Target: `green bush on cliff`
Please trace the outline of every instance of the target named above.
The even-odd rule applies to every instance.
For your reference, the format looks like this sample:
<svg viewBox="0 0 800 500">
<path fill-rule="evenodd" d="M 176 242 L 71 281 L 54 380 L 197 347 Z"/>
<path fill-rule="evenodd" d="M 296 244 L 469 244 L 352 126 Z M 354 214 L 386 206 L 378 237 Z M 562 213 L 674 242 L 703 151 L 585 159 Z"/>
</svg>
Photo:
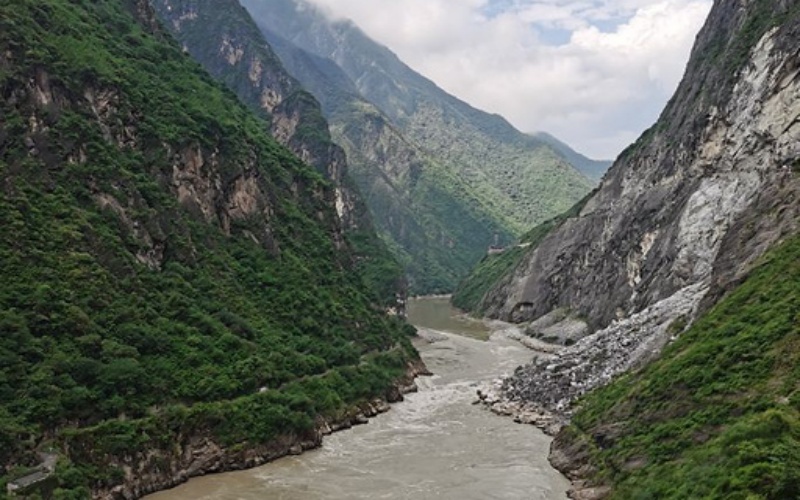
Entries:
<svg viewBox="0 0 800 500">
<path fill-rule="evenodd" d="M 640 372 L 630 374 L 584 398 L 568 432 L 591 450 L 593 462 L 600 467 L 592 480 L 614 486 L 612 498 L 747 498 L 784 499 L 800 497 L 800 288 L 800 237 L 795 237 L 767 255 L 746 281 L 665 350 L 662 358 Z"/>
</svg>

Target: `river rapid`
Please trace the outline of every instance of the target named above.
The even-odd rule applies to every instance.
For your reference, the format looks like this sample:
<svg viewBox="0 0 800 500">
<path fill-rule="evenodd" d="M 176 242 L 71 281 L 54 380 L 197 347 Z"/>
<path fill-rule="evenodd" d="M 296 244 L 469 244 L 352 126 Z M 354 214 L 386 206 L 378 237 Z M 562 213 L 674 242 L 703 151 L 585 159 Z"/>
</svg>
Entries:
<svg viewBox="0 0 800 500">
<path fill-rule="evenodd" d="M 259 500 L 442 499 L 465 500 L 506 499 L 564 500 L 569 483 L 547 461 L 550 439 L 533 426 L 517 424 L 510 419 L 494 415 L 481 405 L 475 405 L 477 384 L 495 379 L 529 360 L 534 354 L 514 340 L 506 338 L 498 326 L 492 331 L 480 322 L 465 318 L 449 306 L 447 298 L 411 299 L 408 318 L 421 330 L 417 346 L 427 366 L 436 375 L 417 379 L 419 392 L 407 395 L 406 401 L 393 405 L 391 410 L 374 418 L 367 424 L 327 436 L 322 447 L 297 456 L 286 457 L 257 468 L 196 478 L 174 489 L 148 496 L 148 500 L 200 499 L 205 500 Z"/>
</svg>

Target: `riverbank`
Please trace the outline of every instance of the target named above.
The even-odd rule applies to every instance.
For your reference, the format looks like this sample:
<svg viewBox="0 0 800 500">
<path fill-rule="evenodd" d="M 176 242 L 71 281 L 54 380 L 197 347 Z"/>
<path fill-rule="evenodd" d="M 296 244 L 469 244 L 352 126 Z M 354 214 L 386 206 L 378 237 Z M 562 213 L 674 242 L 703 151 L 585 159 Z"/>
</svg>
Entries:
<svg viewBox="0 0 800 500">
<path fill-rule="evenodd" d="M 549 451 L 547 459 L 551 466 L 562 473 L 569 480 L 570 486 L 566 494 L 571 500 L 601 500 L 609 494 L 608 488 L 589 485 L 582 478 L 586 476 L 586 471 L 580 467 L 591 467 L 587 449 L 564 445 L 564 435 L 559 432 L 570 423 L 567 415 L 549 411 L 533 403 L 509 398 L 506 391 L 514 392 L 514 387 L 504 387 L 512 378 L 505 376 L 481 385 L 477 390 L 477 403 L 486 406 L 492 413 L 509 418 L 519 424 L 532 425 L 554 438 Z M 493 328 L 493 335 L 501 336 L 518 342 L 523 346 L 536 353 L 536 357 L 540 360 L 556 359 L 558 354 L 564 347 L 559 345 L 551 344 L 530 337 L 521 332 L 517 325 L 494 320 L 485 320 L 486 324 Z"/>
<path fill-rule="evenodd" d="M 232 445 L 226 446 L 212 438 L 210 434 L 193 436 L 184 440 L 184 445 L 172 450 L 152 450 L 142 457 L 140 468 L 124 467 L 125 479 L 123 484 L 110 489 L 97 488 L 91 493 L 94 499 L 134 500 L 156 492 L 170 489 L 182 484 L 195 477 L 206 475 L 254 468 L 283 457 L 302 453 L 320 447 L 325 436 L 366 423 L 372 418 L 389 410 L 392 404 L 404 400 L 404 395 L 417 391 L 416 379 L 421 375 L 431 375 L 423 361 L 419 359 L 408 363 L 406 371 L 383 396 L 351 407 L 339 417 L 332 419 L 317 417 L 313 429 L 304 434 L 288 434 L 277 437 L 269 442 L 253 446 Z"/>
<path fill-rule="evenodd" d="M 513 401 L 506 397 L 502 387 L 509 373 L 507 375 L 483 384 L 477 389 L 477 403 L 484 405 L 492 412 L 503 417 L 510 417 L 516 423 L 533 425 L 553 438 L 567 422 L 564 417 L 546 411 L 536 406 L 519 401 Z M 522 333 L 517 325 L 496 320 L 483 319 L 484 323 L 492 330 L 492 336 L 499 336 L 516 342 L 532 352 L 533 356 L 539 359 L 552 359 L 563 347 L 548 343 L 530 337 Z"/>
<path fill-rule="evenodd" d="M 290 456 L 254 469 L 197 478 L 175 489 L 159 493 L 147 500 L 260 500 L 264 498 L 279 498 L 283 500 L 401 500 L 409 498 L 434 498 L 466 500 L 537 498 L 544 500 L 565 500 L 569 481 L 548 464 L 547 457 L 552 439 L 534 427 L 518 425 L 508 418 L 501 418 L 479 405 L 474 405 L 477 387 L 512 371 L 532 357 L 532 352 L 515 341 L 501 334 L 477 338 L 471 333 L 449 333 L 464 325 L 458 318 L 452 318 L 445 331 L 434 329 L 427 323 L 415 323 L 420 333 L 414 343 L 426 365 L 436 375 L 417 379 L 418 391 L 405 397 L 405 401 L 363 425 L 327 436 L 322 447 L 296 456 Z M 446 301 L 431 299 L 444 313 L 450 310 Z M 428 318 L 439 323 L 438 315 L 432 314 Z"/>
</svg>

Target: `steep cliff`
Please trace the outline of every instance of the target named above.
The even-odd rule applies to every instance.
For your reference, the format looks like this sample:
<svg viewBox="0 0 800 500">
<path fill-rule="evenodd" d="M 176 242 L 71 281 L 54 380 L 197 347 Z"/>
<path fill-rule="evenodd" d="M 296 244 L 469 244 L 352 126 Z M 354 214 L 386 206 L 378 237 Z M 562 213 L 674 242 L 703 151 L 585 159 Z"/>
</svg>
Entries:
<svg viewBox="0 0 800 500">
<path fill-rule="evenodd" d="M 586 320 L 593 330 L 642 311 L 691 287 L 699 292 L 678 315 L 689 313 L 704 296 L 709 304 L 736 283 L 765 249 L 797 229 L 797 205 L 798 111 L 797 54 L 789 42 L 793 33 L 790 21 L 772 28 L 793 5 L 758 2 L 745 6 L 720 1 L 699 37 L 683 82 L 656 125 L 622 154 L 578 216 L 567 220 L 545 238 L 502 283 L 486 296 L 483 303 L 490 316 L 521 322 L 533 320 L 557 308 L 567 308 Z"/>
<path fill-rule="evenodd" d="M 456 282 L 450 276 L 462 277 L 466 270 L 461 262 L 475 263 L 497 234 L 498 243 L 506 244 L 533 223 L 542 221 L 566 209 L 590 189 L 592 182 L 573 169 L 560 153 L 537 138 L 520 133 L 500 117 L 482 112 L 446 93 L 402 63 L 392 52 L 372 41 L 350 22 L 333 22 L 308 3 L 291 0 L 268 1 L 252 0 L 243 2 L 289 70 L 321 101 L 336 141 L 344 147 L 353 166 L 355 178 L 368 200 L 378 225 L 410 258 L 409 262 L 426 260 L 447 273 L 447 288 L 452 289 Z M 407 236 L 415 225 L 424 230 L 425 238 L 419 242 Z M 394 208 L 413 203 L 414 220 Z M 428 279 L 430 272 L 411 278 Z M 448 253 L 460 261 L 447 261 Z M 464 229 L 453 236 L 451 228 Z"/>
<path fill-rule="evenodd" d="M 651 498 L 666 499 L 705 498 L 759 498 L 779 500 L 800 498 L 800 350 L 800 289 L 800 238 L 796 236 L 764 256 L 746 280 L 671 344 L 657 361 L 643 369 L 624 376 L 582 399 L 569 427 L 559 433 L 551 450 L 551 462 L 575 481 L 575 498 Z"/>
<path fill-rule="evenodd" d="M 375 289 L 385 306 L 396 308 L 402 306 L 407 289 L 401 267 L 392 261 L 387 248 L 377 237 L 368 211 L 349 174 L 344 152 L 331 141 L 328 125 L 315 98 L 303 89 L 297 81 L 289 75 L 244 8 L 235 0 L 220 1 L 196 0 L 152 0 L 152 4 L 167 28 L 191 55 L 213 76 L 225 84 L 254 112 L 268 121 L 271 134 L 306 163 L 313 166 L 333 182 L 336 189 L 336 208 L 347 237 L 356 250 L 359 267 L 368 285 Z"/>
<path fill-rule="evenodd" d="M 342 231 L 336 186 L 270 137 L 261 121 L 192 61 L 160 26 L 146 0 L 64 1 L 20 1 L 0 5 L 0 200 L 0 352 L 0 486 L 37 463 L 36 452 L 55 450 L 61 457 L 55 479 L 60 497 L 82 498 L 97 495 L 132 498 L 196 474 L 251 465 L 317 440 L 325 422 L 346 423 L 360 407 L 369 412 L 375 398 L 397 398 L 397 382 L 419 369 L 406 324 L 382 313 L 356 273 L 357 258 Z"/>
<path fill-rule="evenodd" d="M 520 368 L 501 388 L 506 397 L 530 408 L 563 417 L 571 415 L 575 398 L 657 358 L 663 347 L 743 281 L 766 251 L 796 234 L 800 221 L 800 51 L 796 43 L 800 29 L 800 6 L 792 1 L 717 0 L 694 48 L 684 79 L 656 124 L 622 154 L 578 215 L 563 221 L 536 246 L 482 300 L 487 314 L 521 323 L 533 336 L 549 335 L 563 343 L 576 343 L 559 351 L 554 357 Z M 754 326 L 754 317 L 731 318 L 731 323 L 711 325 L 731 335 Z M 619 399 L 607 398 L 604 404 L 615 405 L 627 415 L 622 394 L 624 384 L 642 380 L 635 374 L 613 386 Z M 796 322 L 796 312 L 778 307 L 760 318 Z M 765 333 L 763 348 L 769 350 L 786 341 L 791 330 L 780 329 L 772 339 Z M 762 359 L 762 352 L 747 353 L 743 342 L 728 362 Z M 609 411 L 602 421 L 612 435 L 625 435 Z M 714 389 L 713 380 L 706 378 L 693 388 L 702 393 Z M 642 465 L 613 463 L 612 476 Z M 617 441 L 602 442 L 602 429 L 594 427 L 599 436 L 593 445 L 605 450 Z M 780 288 L 775 268 L 776 294 L 797 293 L 797 287 Z M 659 414 L 665 427 L 681 410 Z M 768 280 L 762 280 L 764 304 L 771 300 Z M 647 386 L 640 386 L 642 398 L 650 400 Z M 755 390 L 756 385 L 743 384 L 741 390 Z M 783 262 L 794 267 L 794 254 Z M 778 369 L 768 362 L 765 370 Z M 706 359 L 710 371 L 715 361 Z M 682 347 L 692 349 L 683 339 Z"/>
</svg>

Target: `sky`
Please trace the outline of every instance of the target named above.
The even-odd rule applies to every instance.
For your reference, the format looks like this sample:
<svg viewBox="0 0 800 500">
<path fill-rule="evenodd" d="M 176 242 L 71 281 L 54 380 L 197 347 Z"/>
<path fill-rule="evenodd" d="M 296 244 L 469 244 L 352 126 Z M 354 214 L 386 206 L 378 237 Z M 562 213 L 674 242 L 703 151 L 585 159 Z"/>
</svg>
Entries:
<svg viewBox="0 0 800 500">
<path fill-rule="evenodd" d="M 406 63 L 450 93 L 487 112 L 498 113 L 524 132 L 547 131 L 593 159 L 612 159 L 654 122 L 680 81 L 696 35 L 710 10 L 712 0 L 309 0 L 335 19 L 351 19 L 375 40 L 391 49 Z"/>
</svg>

